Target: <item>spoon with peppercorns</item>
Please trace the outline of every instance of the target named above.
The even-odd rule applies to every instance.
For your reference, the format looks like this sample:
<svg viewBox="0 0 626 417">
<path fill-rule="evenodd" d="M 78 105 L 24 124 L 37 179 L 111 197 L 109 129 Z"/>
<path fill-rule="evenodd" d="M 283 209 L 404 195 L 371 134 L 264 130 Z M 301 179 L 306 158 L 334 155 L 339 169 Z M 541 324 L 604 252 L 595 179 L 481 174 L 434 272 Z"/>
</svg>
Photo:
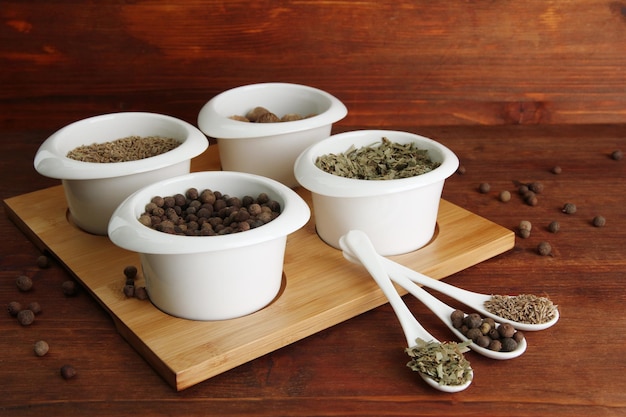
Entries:
<svg viewBox="0 0 626 417">
<path fill-rule="evenodd" d="M 387 298 L 400 323 L 405 335 L 409 349 L 418 346 L 418 342 L 428 341 L 432 345 L 445 345 L 436 340 L 414 317 L 394 287 L 391 280 L 377 257 L 371 255 L 376 253 L 374 248 L 366 234 L 360 231 L 353 230 L 341 237 L 339 243 L 343 250 L 352 253 L 369 272 Z M 462 351 L 458 350 L 457 357 L 462 366 L 455 367 L 455 364 L 447 364 L 451 369 L 455 369 L 455 375 L 444 375 L 437 379 L 426 371 L 419 373 L 423 380 L 431 386 L 439 390 L 450 393 L 464 390 L 471 384 L 473 377 L 473 371 L 467 361 L 463 358 Z"/>
<path fill-rule="evenodd" d="M 461 311 L 455 309 L 441 301 L 401 274 L 389 273 L 381 262 L 377 262 L 387 276 L 414 296 L 429 308 L 458 338 L 464 342 L 470 341 L 469 348 L 484 356 L 494 359 L 505 360 L 516 358 L 525 352 L 527 345 L 522 333 L 517 331 L 513 326 L 506 324 L 497 326 L 495 322 L 485 321 L 477 314 L 466 315 Z M 359 242 L 355 242 L 350 246 L 342 247 L 345 258 L 355 263 L 361 263 L 365 257 L 370 263 L 372 257 L 375 262 L 381 258 L 377 253 L 373 253 L 364 244 L 366 236 Z"/>
<path fill-rule="evenodd" d="M 500 323 L 508 323 L 518 330 L 525 331 L 537 331 L 546 329 L 554 325 L 559 320 L 559 310 L 547 297 L 539 297 L 527 294 L 516 296 L 490 295 L 469 291 L 435 279 L 427 276 L 382 256 L 377 254 L 389 274 L 393 276 L 404 276 L 414 282 L 444 294 L 464 304 L 483 316 L 491 318 Z"/>
</svg>

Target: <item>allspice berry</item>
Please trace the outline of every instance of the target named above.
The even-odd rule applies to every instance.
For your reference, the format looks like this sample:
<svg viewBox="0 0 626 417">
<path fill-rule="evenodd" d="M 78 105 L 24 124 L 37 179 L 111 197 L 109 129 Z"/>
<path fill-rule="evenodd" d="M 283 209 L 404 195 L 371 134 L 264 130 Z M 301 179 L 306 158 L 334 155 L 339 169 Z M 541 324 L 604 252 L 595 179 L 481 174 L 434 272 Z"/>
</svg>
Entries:
<svg viewBox="0 0 626 417">
<path fill-rule="evenodd" d="M 530 221 L 526 220 L 522 220 L 521 222 L 520 220 L 519 229 L 522 230 L 526 230 L 530 231 L 532 228 L 532 224 Z"/>
<path fill-rule="evenodd" d="M 548 231 L 552 233 L 557 233 L 560 229 L 560 223 L 557 221 L 552 221 L 548 226 Z"/>
<path fill-rule="evenodd" d="M 123 272 L 126 278 L 131 279 L 135 279 L 138 271 L 137 272 L 137 267 L 134 266 L 134 265 L 130 265 L 125 267 Z"/>
<path fill-rule="evenodd" d="M 73 378 L 76 374 L 76 370 L 75 369 L 72 365 L 63 365 L 60 370 L 61 375 L 65 380 Z"/>
<path fill-rule="evenodd" d="M 39 357 L 43 356 L 47 354 L 49 350 L 49 346 L 48 343 L 43 340 L 40 340 L 34 343 L 34 353 Z"/>
<path fill-rule="evenodd" d="M 515 329 L 511 324 L 507 323 L 503 323 L 497 328 L 499 333 L 502 338 L 510 338 L 514 335 L 516 330 Z"/>
<path fill-rule="evenodd" d="M 530 221 L 526 220 L 522 220 L 519 225 L 518 228 L 518 232 L 519 236 L 525 239 L 529 237 L 532 228 L 532 224 Z"/>
<path fill-rule="evenodd" d="M 69 296 L 75 296 L 78 292 L 78 287 L 75 281 L 71 280 L 67 280 L 62 283 L 62 291 L 64 295 Z"/>
<path fill-rule="evenodd" d="M 544 189 L 544 185 L 540 182 L 533 182 L 528 185 L 529 190 L 537 194 L 540 194 Z"/>
<path fill-rule="evenodd" d="M 36 263 L 39 268 L 44 269 L 48 268 L 50 266 L 50 262 L 49 258 L 45 255 L 41 255 L 36 259 Z"/>
<path fill-rule="evenodd" d="M 20 311 L 17 315 L 17 319 L 20 324 L 24 326 L 28 326 L 28 325 L 32 324 L 35 318 L 35 314 L 31 310 L 25 309 Z"/>
<path fill-rule="evenodd" d="M 552 173 L 557 175 L 562 173 L 562 168 L 559 166 L 554 166 L 551 170 Z"/>
<path fill-rule="evenodd" d="M 535 192 L 531 191 L 529 191 L 523 195 L 524 202 L 528 205 L 531 206 L 536 206 L 538 203 L 538 199 Z"/>
<path fill-rule="evenodd" d="M 479 185 L 479 192 L 484 194 L 489 193 L 491 188 L 489 183 L 484 182 Z"/>
<path fill-rule="evenodd" d="M 8 313 L 12 316 L 17 316 L 17 315 L 22 309 L 22 304 L 16 301 L 13 301 L 8 303 L 7 307 Z"/>
<path fill-rule="evenodd" d="M 502 351 L 506 352 L 510 352 L 515 350 L 517 347 L 518 343 L 511 337 L 504 337 L 501 339 L 502 347 Z"/>
<path fill-rule="evenodd" d="M 135 298 L 139 299 L 140 300 L 147 300 L 149 297 L 145 287 L 141 286 L 140 287 L 136 287 L 134 293 Z"/>
<path fill-rule="evenodd" d="M 25 275 L 19 275 L 16 280 L 16 284 L 19 290 L 23 292 L 26 292 L 31 290 L 33 285 L 32 279 L 29 277 Z"/>
<path fill-rule="evenodd" d="M 492 339 L 489 344 L 488 349 L 491 350 L 498 352 L 502 350 L 502 345 L 501 341 L 496 339 Z"/>
<path fill-rule="evenodd" d="M 550 255 L 550 254 L 552 250 L 551 245 L 547 242 L 543 241 L 545 242 L 538 243 L 540 244 L 537 247 L 537 251 L 539 255 L 546 256 Z"/>
<path fill-rule="evenodd" d="M 129 298 L 130 298 L 134 297 L 135 293 L 135 286 L 133 285 L 125 285 L 123 289 L 124 295 Z"/>
<path fill-rule="evenodd" d="M 616 150 L 612 152 L 611 157 L 614 160 L 619 160 L 623 159 L 623 152 L 620 150 Z"/>
<path fill-rule="evenodd" d="M 505 190 L 503 191 L 501 191 L 499 195 L 499 198 L 501 202 L 509 202 L 511 199 L 511 194 L 509 191 Z"/>
<path fill-rule="evenodd" d="M 27 307 L 27 309 L 32 311 L 35 315 L 40 314 L 42 310 L 41 305 L 36 301 L 32 301 Z"/>
<path fill-rule="evenodd" d="M 565 203 L 563 207 L 562 212 L 568 214 L 574 214 L 577 210 L 577 208 L 575 204 L 571 203 Z"/>
<path fill-rule="evenodd" d="M 599 215 L 594 217 L 592 222 L 595 227 L 601 227 L 605 226 L 606 222 L 606 219 L 602 216 Z"/>
</svg>

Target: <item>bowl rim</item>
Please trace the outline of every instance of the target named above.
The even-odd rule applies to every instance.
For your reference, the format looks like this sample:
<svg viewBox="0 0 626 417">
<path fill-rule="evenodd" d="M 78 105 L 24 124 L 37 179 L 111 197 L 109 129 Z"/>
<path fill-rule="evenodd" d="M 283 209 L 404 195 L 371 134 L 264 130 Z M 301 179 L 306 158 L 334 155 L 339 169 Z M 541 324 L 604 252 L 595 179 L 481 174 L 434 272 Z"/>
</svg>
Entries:
<svg viewBox="0 0 626 417">
<path fill-rule="evenodd" d="M 311 213 L 308 205 L 295 191 L 275 180 L 253 174 L 231 171 L 201 171 L 174 177 L 151 184 L 138 190 L 125 199 L 114 212 L 109 222 L 108 229 L 109 239 L 117 246 L 140 253 L 153 254 L 193 254 L 227 250 L 249 246 L 286 236 L 302 227 L 309 221 Z M 155 230 L 140 223 L 138 218 L 146 204 L 154 195 L 163 195 L 163 189 L 179 189 L 183 192 L 190 187 L 199 187 L 213 180 L 218 181 L 221 179 L 243 180 L 269 188 L 279 198 L 283 200 L 280 215 L 270 222 L 260 227 L 241 232 L 218 236 L 186 236 L 169 234 Z M 216 190 L 224 192 L 229 190 Z"/>
<path fill-rule="evenodd" d="M 55 132 L 42 143 L 34 158 L 34 166 L 37 172 L 45 176 L 65 180 L 81 180 L 111 178 L 135 174 L 154 170 L 179 163 L 199 155 L 208 148 L 209 142 L 205 135 L 196 127 L 180 119 L 162 114 L 147 112 L 119 112 L 94 116 L 76 121 L 65 126 Z M 186 140 L 174 149 L 162 154 L 147 158 L 133 161 L 106 163 L 83 162 L 69 158 L 58 149 L 58 144 L 66 136 L 83 125 L 101 123 L 128 123 L 137 118 L 165 121 L 183 128 L 187 136 Z M 110 138 L 114 140 L 118 138 Z"/>
<path fill-rule="evenodd" d="M 409 132 L 393 130 L 357 130 L 333 135 L 328 138 L 310 146 L 299 155 L 294 164 L 294 173 L 299 184 L 313 193 L 330 197 L 344 197 L 348 198 L 363 197 L 373 197 L 411 190 L 431 185 L 444 180 L 450 176 L 458 169 L 459 159 L 448 147 L 432 139 Z M 352 144 L 357 148 L 381 141 L 382 136 L 394 142 L 406 143 L 410 141 L 416 142 L 419 148 L 425 145 L 429 148 L 438 150 L 441 154 L 443 159 L 440 166 L 430 172 L 413 177 L 387 180 L 366 180 L 341 177 L 324 171 L 315 165 L 316 157 L 329 153 L 321 150 L 329 145 L 331 141 L 342 149 L 335 152 L 345 152 Z"/>
<path fill-rule="evenodd" d="M 301 84 L 278 82 L 267 82 L 240 86 L 222 92 L 211 99 L 201 108 L 198 117 L 198 126 L 207 136 L 219 139 L 245 139 L 291 133 L 310 129 L 334 123 L 344 118 L 347 114 L 347 108 L 339 99 L 327 92 L 317 88 Z M 218 109 L 224 99 L 235 94 L 243 94 L 254 91 L 263 90 L 268 90 L 268 94 L 277 89 L 290 90 L 298 94 L 307 94 L 316 96 L 328 103 L 328 109 L 324 112 L 308 118 L 294 121 L 275 123 L 248 123 L 235 120 L 221 114 Z"/>
</svg>

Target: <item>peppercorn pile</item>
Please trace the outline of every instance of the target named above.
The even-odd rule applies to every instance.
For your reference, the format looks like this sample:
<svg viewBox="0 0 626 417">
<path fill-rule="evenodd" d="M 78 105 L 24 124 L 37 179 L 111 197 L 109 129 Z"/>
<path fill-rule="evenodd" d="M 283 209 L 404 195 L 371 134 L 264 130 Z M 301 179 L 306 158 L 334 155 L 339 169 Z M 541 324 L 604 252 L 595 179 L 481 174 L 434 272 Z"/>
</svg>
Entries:
<svg viewBox="0 0 626 417">
<path fill-rule="evenodd" d="M 475 312 L 467 315 L 461 310 L 458 309 L 451 313 L 451 318 L 453 326 L 479 346 L 485 348 L 495 351 L 502 351 L 507 352 L 514 351 L 518 345 L 524 338 L 523 332 L 518 331 L 511 325 L 507 323 L 497 324 L 492 318 L 484 318 Z"/>
<path fill-rule="evenodd" d="M 186 193 L 166 197 L 156 196 L 145 206 L 145 212 L 140 215 L 139 220 L 144 225 L 165 233 L 188 236 L 213 236 L 230 234 L 245 231 L 259 227 L 270 222 L 280 215 L 281 211 L 280 204 L 265 193 L 260 193 L 255 199 L 251 196 L 234 197 L 207 189 L 200 192 L 195 188 L 189 188 Z"/>
</svg>

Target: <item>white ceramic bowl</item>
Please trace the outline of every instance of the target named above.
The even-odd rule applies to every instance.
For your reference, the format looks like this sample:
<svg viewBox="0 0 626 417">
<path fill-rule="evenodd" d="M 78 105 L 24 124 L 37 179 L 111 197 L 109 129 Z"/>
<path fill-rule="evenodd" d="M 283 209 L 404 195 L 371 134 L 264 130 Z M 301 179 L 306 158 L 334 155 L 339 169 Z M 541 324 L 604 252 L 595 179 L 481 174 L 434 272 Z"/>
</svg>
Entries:
<svg viewBox="0 0 626 417">
<path fill-rule="evenodd" d="M 132 195 L 121 204 L 112 216 L 108 231 L 111 241 L 118 246 L 139 253 L 147 290 L 154 305 L 170 315 L 193 320 L 224 320 L 250 314 L 269 304 L 277 295 L 281 287 L 283 266 L 287 235 L 301 228 L 310 219 L 310 209 L 304 200 L 288 187 L 271 179 L 251 174 L 225 171 L 193 173 L 161 181 L 143 188 Z M 138 220 L 146 205 L 155 195 L 166 196 L 184 192 L 193 187 L 199 190 L 209 189 L 240 198 L 246 195 L 255 197 L 262 191 L 281 204 L 281 214 L 272 221 L 260 227 L 228 235 L 214 236 L 183 236 L 164 233 L 143 225 Z"/>
<path fill-rule="evenodd" d="M 313 210 L 317 232 L 321 239 L 335 248 L 339 248 L 339 238 L 350 230 L 359 229 L 368 234 L 378 252 L 384 255 L 394 255 L 406 253 L 418 249 L 428 243 L 434 234 L 440 200 L 445 180 L 457 170 L 459 161 L 453 152 L 438 142 L 412 133 L 386 130 L 362 130 L 338 134 L 311 146 L 300 155 L 295 164 L 294 170 L 298 182 L 312 193 Z M 344 153 L 353 145 L 357 148 L 380 143 L 383 136 L 396 143 L 415 143 L 419 149 L 427 149 L 430 159 L 442 164 L 430 172 L 415 177 L 391 180 L 364 180 L 345 178 L 328 173 L 315 166 L 316 157 L 332 153 Z"/>
<path fill-rule="evenodd" d="M 274 179 L 290 187 L 297 185 L 293 172 L 293 165 L 298 155 L 310 145 L 330 135 L 332 124 L 345 117 L 347 113 L 346 107 L 335 97 L 321 90 L 303 85 L 284 83 L 263 83 L 238 87 L 224 92 L 216 96 L 204 105 L 199 114 L 198 125 L 205 134 L 217 140 L 221 164 L 224 170 L 253 173 Z M 296 121 L 269 123 L 251 123 L 232 120 L 233 115 L 245 115 L 256 106 L 262 106 L 281 117 L 289 112 L 304 115 L 316 114 L 316 116 Z"/>
<path fill-rule="evenodd" d="M 124 112 L 96 116 L 75 122 L 59 130 L 47 139 L 40 147 L 34 159 L 35 169 L 44 176 L 61 179 L 72 220 L 81 230 L 100 235 L 106 235 L 110 216 L 118 205 L 133 192 L 144 186 L 161 179 L 189 173 L 191 159 L 207 149 L 208 141 L 204 134 L 191 124 L 169 116 L 159 114 L 139 112 Z M 181 145 L 166 153 L 141 160 L 115 163 L 94 163 L 77 161 L 66 156 L 68 152 L 79 146 L 111 141 L 132 135 L 141 136 L 159 136 L 172 138 L 180 141 Z"/>
</svg>

